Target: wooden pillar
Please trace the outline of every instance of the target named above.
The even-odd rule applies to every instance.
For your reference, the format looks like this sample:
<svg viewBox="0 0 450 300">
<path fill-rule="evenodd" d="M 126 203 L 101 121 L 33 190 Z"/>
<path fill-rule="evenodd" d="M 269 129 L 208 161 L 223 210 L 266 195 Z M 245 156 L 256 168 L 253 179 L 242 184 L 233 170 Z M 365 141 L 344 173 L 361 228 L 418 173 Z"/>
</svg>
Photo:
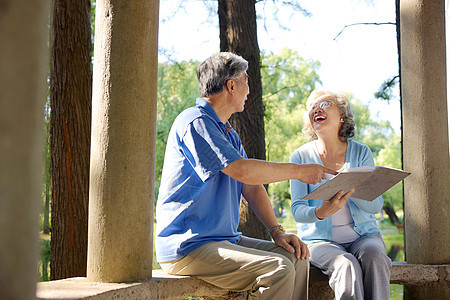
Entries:
<svg viewBox="0 0 450 300">
<path fill-rule="evenodd" d="M 401 47 L 402 51 L 401 60 L 403 140 L 404 169 L 412 173 L 405 181 L 405 253 L 407 262 L 415 264 L 450 264 L 450 169 L 448 123 L 446 91 L 447 78 L 446 73 L 445 10 L 445 0 L 401 0 L 400 8 Z M 411 299 L 449 299 L 450 291 L 448 287 L 438 285 L 431 287 L 407 287 L 405 294 Z"/>
<path fill-rule="evenodd" d="M 41 188 L 43 183 L 44 133 L 44 106 L 46 94 L 47 50 L 47 25 L 49 9 L 47 1 L 6 0 L 0 2 L 0 100 L 1 104 L 0 115 L 0 299 L 34 299 L 36 294 L 38 247 L 38 226 L 39 206 L 42 200 Z"/>
<path fill-rule="evenodd" d="M 126 282 L 151 279 L 152 259 L 155 152 L 157 68 L 159 0 L 120 1 L 116 0 L 98 0 L 96 10 L 93 85 L 92 125 L 88 244 L 88 259 L 87 276 L 89 281 L 114 282 Z"/>
</svg>

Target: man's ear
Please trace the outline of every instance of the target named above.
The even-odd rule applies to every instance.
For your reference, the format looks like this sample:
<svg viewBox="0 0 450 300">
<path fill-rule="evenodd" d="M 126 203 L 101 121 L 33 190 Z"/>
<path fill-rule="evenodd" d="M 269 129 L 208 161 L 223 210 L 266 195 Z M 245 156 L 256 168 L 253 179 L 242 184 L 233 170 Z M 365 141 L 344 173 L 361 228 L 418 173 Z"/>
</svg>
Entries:
<svg viewBox="0 0 450 300">
<path fill-rule="evenodd" d="M 226 86 L 227 90 L 230 94 L 234 94 L 235 88 L 235 84 L 234 80 L 230 79 L 228 81 L 227 79 Z"/>
</svg>

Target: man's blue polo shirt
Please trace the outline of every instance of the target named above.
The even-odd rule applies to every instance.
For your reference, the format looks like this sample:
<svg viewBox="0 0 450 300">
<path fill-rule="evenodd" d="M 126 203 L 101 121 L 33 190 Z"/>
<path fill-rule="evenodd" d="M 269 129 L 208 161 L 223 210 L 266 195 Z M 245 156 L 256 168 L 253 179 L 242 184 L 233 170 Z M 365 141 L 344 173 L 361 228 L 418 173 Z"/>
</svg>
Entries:
<svg viewBox="0 0 450 300">
<path fill-rule="evenodd" d="M 241 158 L 247 158 L 238 135 L 231 127 L 229 123 L 223 124 L 210 104 L 202 98 L 198 98 L 195 107 L 188 108 L 175 119 L 168 138 L 156 212 L 157 223 L 155 248 L 158 262 L 166 262 L 181 258 L 202 245 L 210 242 L 227 240 L 235 244 L 242 233 L 238 232 L 240 200 L 242 184 L 221 172 L 221 170 L 234 161 Z"/>
</svg>

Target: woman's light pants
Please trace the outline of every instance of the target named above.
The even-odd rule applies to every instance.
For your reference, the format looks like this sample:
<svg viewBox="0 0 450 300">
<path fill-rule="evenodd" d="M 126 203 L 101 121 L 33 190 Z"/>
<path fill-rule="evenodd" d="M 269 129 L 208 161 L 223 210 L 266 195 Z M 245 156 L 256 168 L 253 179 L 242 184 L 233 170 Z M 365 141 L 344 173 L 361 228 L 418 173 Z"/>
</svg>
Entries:
<svg viewBox="0 0 450 300">
<path fill-rule="evenodd" d="M 380 234 L 362 237 L 351 243 L 339 244 L 332 242 L 321 242 L 309 244 L 311 264 L 321 269 L 323 273 L 329 275 L 329 284 L 334 291 L 336 299 L 371 299 L 378 300 L 389 299 L 390 270 L 392 263 L 390 259 L 386 254 L 384 242 Z"/>
</svg>

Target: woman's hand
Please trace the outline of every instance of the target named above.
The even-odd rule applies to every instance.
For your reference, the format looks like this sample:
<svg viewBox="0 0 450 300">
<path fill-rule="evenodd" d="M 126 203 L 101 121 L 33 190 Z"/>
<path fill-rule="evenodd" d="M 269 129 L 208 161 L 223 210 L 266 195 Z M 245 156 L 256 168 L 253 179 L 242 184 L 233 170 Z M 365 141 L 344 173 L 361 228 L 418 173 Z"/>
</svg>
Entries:
<svg viewBox="0 0 450 300">
<path fill-rule="evenodd" d="M 328 200 L 323 200 L 322 205 L 316 208 L 315 211 L 317 218 L 322 219 L 324 219 L 332 215 L 338 211 L 344 206 L 348 199 L 352 194 L 355 190 L 354 188 L 350 190 L 346 193 L 344 195 L 342 190 L 338 192 L 335 196 Z"/>
<path fill-rule="evenodd" d="M 272 236 L 273 239 L 276 244 L 291 253 L 295 253 L 298 260 L 299 259 L 306 259 L 310 257 L 309 250 L 305 243 L 300 240 L 296 235 L 292 234 L 287 234 L 279 230 L 275 230 Z"/>
</svg>

